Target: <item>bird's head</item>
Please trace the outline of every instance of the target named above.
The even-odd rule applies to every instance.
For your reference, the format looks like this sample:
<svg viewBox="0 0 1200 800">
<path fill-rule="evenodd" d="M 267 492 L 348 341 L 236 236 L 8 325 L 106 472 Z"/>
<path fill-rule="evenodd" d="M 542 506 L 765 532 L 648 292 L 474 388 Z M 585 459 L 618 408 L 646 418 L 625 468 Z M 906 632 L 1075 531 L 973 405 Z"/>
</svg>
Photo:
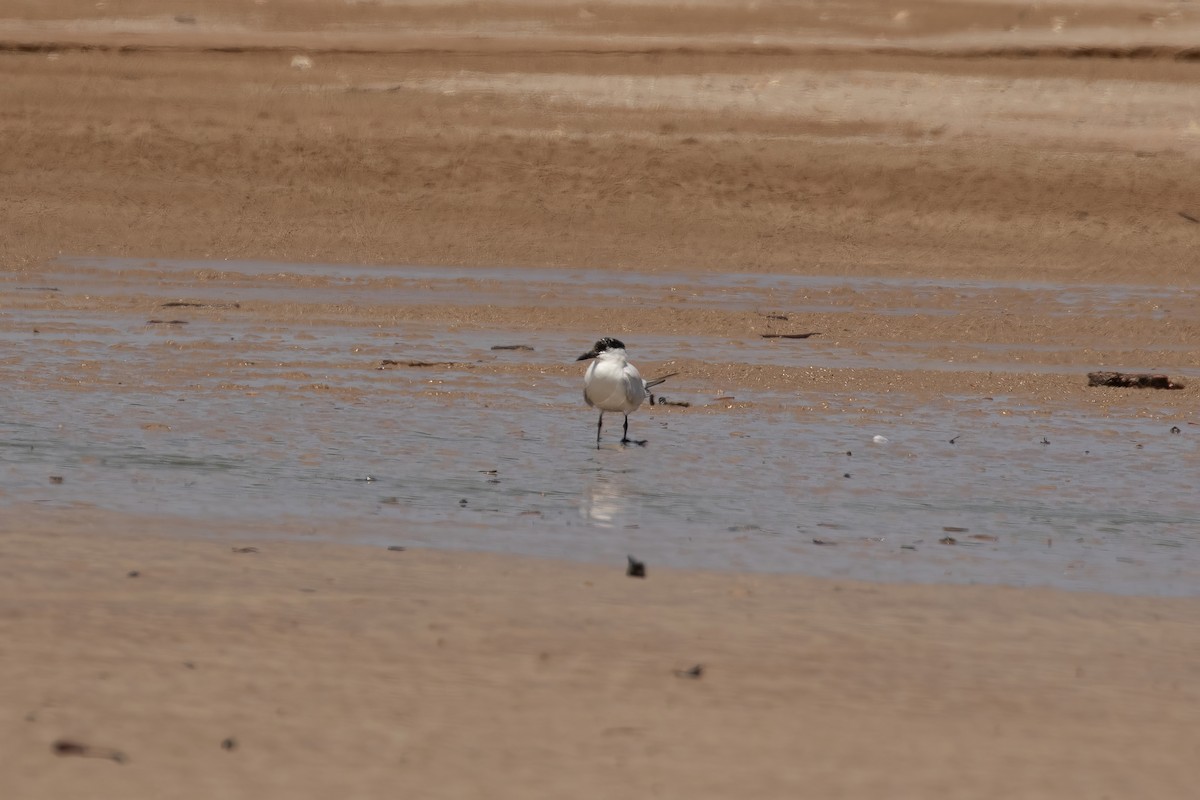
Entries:
<svg viewBox="0 0 1200 800">
<path fill-rule="evenodd" d="M 623 342 L 611 337 L 604 337 L 597 341 L 591 350 L 578 357 L 578 360 L 586 360 L 598 357 L 603 353 L 614 350 L 624 350 L 625 346 Z"/>
</svg>

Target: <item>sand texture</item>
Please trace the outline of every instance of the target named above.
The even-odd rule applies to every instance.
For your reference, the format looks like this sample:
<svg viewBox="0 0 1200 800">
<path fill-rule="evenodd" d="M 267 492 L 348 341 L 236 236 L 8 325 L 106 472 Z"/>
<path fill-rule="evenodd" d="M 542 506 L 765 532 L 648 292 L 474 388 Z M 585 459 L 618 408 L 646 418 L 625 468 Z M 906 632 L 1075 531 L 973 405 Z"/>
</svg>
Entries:
<svg viewBox="0 0 1200 800">
<path fill-rule="evenodd" d="M 412 792 L 429 797 L 609 797 L 626 793 L 670 797 L 773 797 L 796 794 L 830 797 L 1190 797 L 1196 776 L 1196 603 L 998 588 L 894 586 L 649 570 L 644 580 L 625 577 L 624 570 L 527 559 L 237 540 L 181 541 L 135 535 L 155 521 L 101 518 L 89 526 L 52 518 L 44 525 L 3 530 L 4 658 L 0 663 L 1 746 L 10 755 L 0 781 L 7 797 L 318 797 Z M 51 755 L 52 742 L 63 738 L 124 753 L 128 762 Z M 700 663 L 700 678 L 677 676 Z"/>
<path fill-rule="evenodd" d="M 138 393 L 186 390 L 209 400 L 265 392 L 298 400 L 393 401 L 401 390 L 365 383 L 394 352 L 366 347 L 321 363 L 302 343 L 277 359 L 248 364 L 223 337 L 188 344 L 172 332 L 236 322 L 249 331 L 359 337 L 392 330 L 594 339 L 599 334 L 732 341 L 825 355 L 820 365 L 690 351 L 644 363 L 647 372 L 682 371 L 673 391 L 696 401 L 690 415 L 753 420 L 765 414 L 905 416 L 957 392 L 1046 420 L 1060 411 L 1111 421 L 1113 441 L 1135 420 L 1194 433 L 1195 390 L 1088 389 L 1087 370 L 1141 368 L 1190 377 L 1200 371 L 1200 103 L 1200 9 L 1178 2 L 758 2 L 400 3 L 202 0 L 181 4 L 15 0 L 0 7 L 0 332 L 6 400 L 90 395 L 126 404 Z M 1200 779 L 1199 601 L 1006 587 L 878 584 L 797 576 L 650 568 L 646 580 L 625 577 L 625 566 L 418 548 L 397 528 L 395 551 L 288 524 L 213 524 L 163 508 L 115 512 L 101 498 L 56 505 L 0 484 L 0 798 L 428 798 L 1193 798 Z M 511 286 L 472 274 L 435 301 L 401 275 L 364 278 L 348 301 L 332 267 L 247 278 L 219 261 L 594 270 L 679 279 L 631 302 L 583 300 L 555 283 L 492 303 Z M 469 364 L 450 408 L 474 414 L 489 384 L 556 385 L 579 367 L 540 345 L 534 356 Z M 689 275 L 845 276 L 845 286 L 779 291 L 754 308 L 688 294 Z M 154 320 L 166 333 L 143 350 L 103 338 Z M 55 360 L 28 359 L 34 337 L 55 338 Z M 186 270 L 159 268 L 153 259 L 196 259 Z M 819 331 L 801 344 L 761 336 Z M 169 431 L 168 421 L 146 418 L 140 432 Z M 1174 472 L 1195 475 L 1194 447 Z M 442 392 L 433 373 L 421 396 Z"/>
</svg>

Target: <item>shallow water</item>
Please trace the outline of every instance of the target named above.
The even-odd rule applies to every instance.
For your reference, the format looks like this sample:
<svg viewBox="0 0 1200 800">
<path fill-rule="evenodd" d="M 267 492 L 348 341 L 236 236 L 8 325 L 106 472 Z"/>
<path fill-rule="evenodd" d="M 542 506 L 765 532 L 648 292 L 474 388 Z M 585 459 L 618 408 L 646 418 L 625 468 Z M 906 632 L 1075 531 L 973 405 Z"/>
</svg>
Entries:
<svg viewBox="0 0 1200 800">
<path fill-rule="evenodd" d="M 1189 288 L 1125 285 L 1067 286 L 1052 283 L 870 278 L 740 273 L 617 272 L 577 269 L 484 268 L 445 266 L 382 266 L 315 264 L 282 264 L 273 262 L 67 258 L 60 260 L 61 270 L 46 273 L 42 279 L 57 287 L 73 285 L 91 293 L 124 292 L 125 287 L 105 284 L 113 271 L 146 276 L 156 292 L 170 297 L 172 292 L 212 302 L 228 302 L 264 296 L 277 300 L 303 301 L 316 297 L 327 300 L 330 289 L 337 291 L 340 302 L 369 302 L 378 298 L 381 287 L 390 290 L 388 302 L 404 304 L 535 304 L 540 296 L 585 297 L 590 301 L 654 306 L 679 304 L 738 310 L 771 310 L 776 302 L 786 302 L 790 313 L 848 311 L 869 307 L 877 313 L 949 315 L 964 307 L 992 304 L 994 290 L 1017 291 L 1020 303 L 1045 305 L 1049 314 L 1068 315 L 1085 308 L 1091 313 L 1112 313 L 1137 305 L 1167 314 L 1172 303 L 1195 304 L 1195 294 Z M 903 290 L 913 302 L 896 306 L 888 291 Z M 308 279 L 309 285 L 279 285 L 291 278 Z M 885 304 L 872 304 L 871 296 L 887 297 Z"/>
<path fill-rule="evenodd" d="M 319 333 L 232 314 L 223 320 L 191 318 L 186 326 L 146 324 L 144 315 L 122 310 L 3 309 L 0 317 L 6 413 L 0 427 L 0 513 L 20 502 L 205 520 L 217 533 L 268 522 L 289 533 L 367 542 L 495 550 L 622 563 L 627 552 L 658 565 L 779 571 L 874 580 L 980 582 L 1160 594 L 1191 594 L 1200 586 L 1200 460 L 1189 421 L 1110 416 L 1095 409 L 1023 407 L 1012 397 L 945 396 L 919 405 L 890 394 L 855 395 L 856 411 L 809 411 L 820 398 L 738 391 L 739 408 L 680 377 L 668 385 L 694 402 L 692 408 L 644 408 L 631 417 L 631 434 L 648 445 L 620 447 L 620 417 L 609 415 L 602 447 L 595 448 L 595 414 L 580 401 L 580 376 L 475 368 L 565 363 L 590 344 L 591 335 L 478 330 L 448 331 L 413 325 L 383 332 L 359 326 L 322 326 Z M 304 272 L 331 278 L 323 286 L 298 289 L 334 302 L 349 302 L 338 280 L 379 274 L 383 268 L 157 263 L 162 283 L 139 282 L 137 292 L 174 300 L 195 269 L 219 269 L 249 276 Z M 693 349 L 733 361 L 748 351 L 735 341 L 639 337 L 639 355 L 658 361 Z M 747 304 L 747 294 L 771 289 L 762 276 L 707 276 L 688 287 L 707 304 Z M 549 283 L 600 279 L 581 272 L 504 271 L 505 295 L 527 303 Z M 62 294 L 130 290 L 105 283 L 103 263 L 89 262 L 85 270 L 49 276 Z M 863 358 L 816 344 L 804 350 L 808 363 L 898 367 L 886 352 Z M 450 282 L 489 271 L 389 268 L 387 280 Z M 243 287 L 196 285 L 188 297 L 244 299 Z M 797 351 L 793 345 L 754 349 L 758 363 L 786 363 Z M 378 369 L 381 360 L 399 355 L 448 365 Z M 917 349 L 899 368 L 936 366 Z M 533 351 L 492 351 L 493 344 L 529 344 Z M 824 278 L 832 292 L 858 283 Z M 420 302 L 420 289 L 408 287 L 404 302 Z M 639 274 L 640 286 L 661 281 Z"/>
</svg>

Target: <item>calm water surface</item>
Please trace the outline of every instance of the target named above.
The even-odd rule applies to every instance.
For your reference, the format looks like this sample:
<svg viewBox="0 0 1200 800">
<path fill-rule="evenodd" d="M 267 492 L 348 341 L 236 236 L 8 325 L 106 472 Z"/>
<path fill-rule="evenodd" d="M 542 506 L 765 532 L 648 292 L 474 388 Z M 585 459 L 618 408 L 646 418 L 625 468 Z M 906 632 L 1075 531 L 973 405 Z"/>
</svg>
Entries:
<svg viewBox="0 0 1200 800">
<path fill-rule="evenodd" d="M 1110 417 L 1089 410 L 1030 408 L 1004 397 L 948 396 L 916 409 L 893 395 L 854 396 L 859 412 L 808 412 L 823 397 L 738 394 L 757 407 L 730 409 L 682 375 L 666 393 L 693 402 L 692 409 L 643 409 L 631 418 L 631 436 L 649 439 L 646 447 L 619 447 L 620 417 L 611 418 L 601 449 L 594 448 L 594 413 L 581 404 L 579 377 L 484 374 L 454 367 L 374 369 L 385 356 L 458 362 L 566 363 L 590 345 L 589 337 L 507 331 L 448 332 L 414 327 L 381 333 L 359 328 L 322 327 L 318 335 L 252 320 L 193 321 L 186 326 L 147 326 L 143 315 L 69 310 L 46 312 L 0 308 L 5 414 L 0 426 L 0 514 L 18 500 L 56 507 L 86 506 L 205 520 L 223 534 L 256 522 L 339 540 L 492 550 L 621 563 L 628 552 L 659 565 L 776 571 L 888 581 L 986 582 L 1153 594 L 1194 594 L 1200 586 L 1200 428 L 1185 418 Z M 644 337 L 636 354 L 649 361 L 668 359 L 699 347 L 731 362 L 752 351 L 733 342 Z M 712 305 L 748 303 L 774 285 L 760 276 L 707 276 L 696 291 Z M 216 358 L 247 364 L 233 387 L 227 370 L 177 379 L 161 355 L 168 341 L 180 360 Z M 754 349 L 757 362 L 845 364 L 850 356 L 816 346 Z M 504 276 L 504 295 L 520 299 L 523 284 L 587 280 L 587 274 L 535 270 Z M 438 292 L 472 272 L 392 268 Z M 79 369 L 122 382 L 118 392 L 71 388 L 66 379 Z M 335 279 L 374 276 L 374 269 L 324 268 Z M 22 378 L 34 370 L 63 376 L 61 386 Z M 534 350 L 493 352 L 491 345 L 520 342 Z M 671 279 L 631 275 L 629 280 L 668 285 Z M 269 265 L 278 273 L 321 268 Z M 161 288 L 165 300 L 180 294 L 174 284 Z M 338 295 L 337 281 L 316 291 Z M 243 264 L 247 277 L 267 267 Z M 180 274 L 206 267 L 179 263 Z M 233 291 L 216 286 L 209 301 Z"/>
</svg>

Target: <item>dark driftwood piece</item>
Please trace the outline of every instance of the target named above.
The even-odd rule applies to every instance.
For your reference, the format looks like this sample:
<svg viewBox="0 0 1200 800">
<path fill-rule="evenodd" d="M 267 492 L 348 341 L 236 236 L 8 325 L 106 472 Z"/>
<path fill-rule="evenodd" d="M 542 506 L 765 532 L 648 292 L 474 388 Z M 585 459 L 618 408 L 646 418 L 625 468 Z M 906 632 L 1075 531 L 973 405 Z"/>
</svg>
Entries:
<svg viewBox="0 0 1200 800">
<path fill-rule="evenodd" d="M 444 361 L 424 361 L 420 360 L 400 361 L 392 359 L 382 359 L 380 365 L 375 369 L 382 370 L 392 366 L 404 366 L 421 368 L 428 367 L 452 367 L 459 366 L 458 362 Z"/>
<path fill-rule="evenodd" d="M 1184 388 L 1184 384 L 1173 381 L 1166 375 L 1143 373 L 1093 372 L 1088 374 L 1089 386 L 1104 386 L 1128 388 L 1145 388 L 1179 390 Z"/>
</svg>

